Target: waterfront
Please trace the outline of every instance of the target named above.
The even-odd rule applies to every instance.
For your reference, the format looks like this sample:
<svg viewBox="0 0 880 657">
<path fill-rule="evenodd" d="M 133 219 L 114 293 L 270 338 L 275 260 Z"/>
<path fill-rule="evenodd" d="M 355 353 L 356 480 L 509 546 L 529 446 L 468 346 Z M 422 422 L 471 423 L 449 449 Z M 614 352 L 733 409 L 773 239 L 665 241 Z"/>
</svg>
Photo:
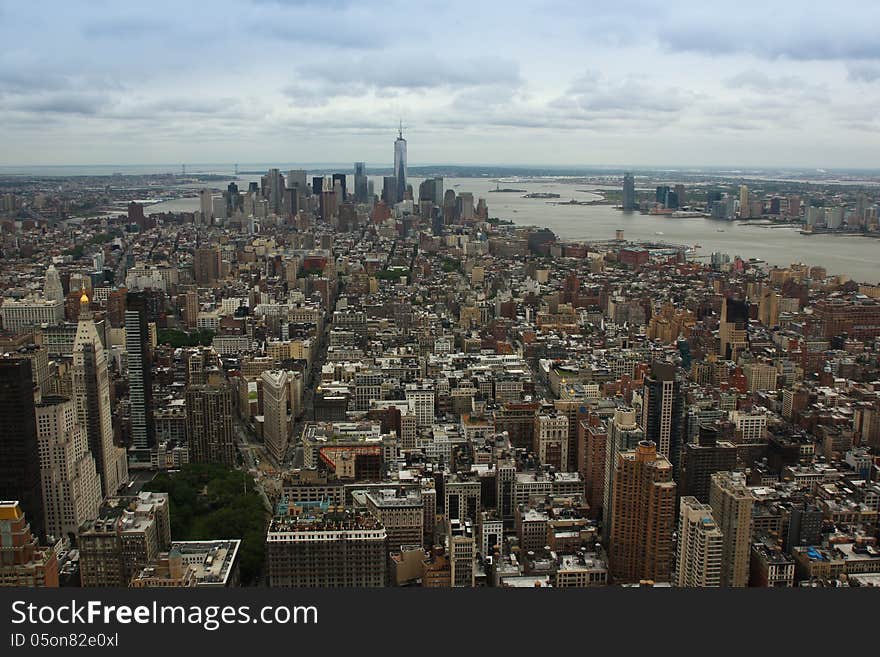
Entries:
<svg viewBox="0 0 880 657">
<path fill-rule="evenodd" d="M 444 188 L 473 193 L 475 199 L 486 198 L 491 216 L 518 224 L 548 227 L 562 240 L 612 240 L 617 229 L 624 230 L 626 239 L 636 241 L 662 241 L 677 244 L 700 245 L 697 256 L 708 256 L 714 251 L 726 253 L 731 257 L 759 258 L 773 265 L 786 266 L 798 261 L 825 267 L 829 274 L 844 274 L 857 281 L 876 283 L 880 280 L 880 240 L 845 234 L 802 235 L 796 226 L 771 227 L 759 223 L 718 221 L 704 218 L 676 218 L 622 212 L 609 205 L 563 205 L 568 200 L 585 201 L 596 200 L 599 196 L 586 190 L 591 189 L 601 193 L 601 187 L 580 182 L 563 182 L 529 179 L 501 182 L 501 187 L 515 187 L 531 193 L 557 193 L 561 197 L 553 200 L 525 198 L 522 192 L 490 192 L 499 184 L 497 178 L 446 178 Z M 198 198 L 183 198 L 149 206 L 146 212 L 191 211 L 198 209 Z M 237 180 L 240 187 L 260 177 L 240 175 Z M 382 178 L 372 177 L 377 194 L 381 191 Z M 416 189 L 420 180 L 411 181 Z M 350 175 L 348 185 L 353 186 Z"/>
</svg>

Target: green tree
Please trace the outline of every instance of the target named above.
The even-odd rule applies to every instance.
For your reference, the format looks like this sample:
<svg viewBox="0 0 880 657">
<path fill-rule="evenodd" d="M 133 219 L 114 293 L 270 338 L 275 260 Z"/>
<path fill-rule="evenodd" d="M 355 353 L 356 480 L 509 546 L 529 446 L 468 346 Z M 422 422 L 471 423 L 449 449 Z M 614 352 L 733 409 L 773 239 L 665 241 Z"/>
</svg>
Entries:
<svg viewBox="0 0 880 657">
<path fill-rule="evenodd" d="M 242 580 L 245 584 L 254 581 L 261 572 L 264 559 L 266 531 L 269 517 L 252 476 L 243 471 L 216 464 L 188 464 L 174 474 L 160 473 L 144 488 L 158 492 L 167 492 L 169 496 L 173 540 L 241 539 L 240 566 Z"/>
</svg>

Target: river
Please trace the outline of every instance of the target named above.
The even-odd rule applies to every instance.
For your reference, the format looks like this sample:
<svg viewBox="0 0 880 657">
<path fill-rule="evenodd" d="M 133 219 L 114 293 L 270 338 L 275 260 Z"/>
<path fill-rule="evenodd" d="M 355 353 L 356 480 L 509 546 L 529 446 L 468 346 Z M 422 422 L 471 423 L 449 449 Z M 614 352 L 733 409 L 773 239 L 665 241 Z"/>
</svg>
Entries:
<svg viewBox="0 0 880 657">
<path fill-rule="evenodd" d="M 502 181 L 499 186 L 535 192 L 560 194 L 560 199 L 543 199 L 523 198 L 523 192 L 491 192 L 499 184 L 495 178 L 446 178 L 443 189 L 474 193 L 474 199 L 486 198 L 490 216 L 511 221 L 519 225 L 534 225 L 550 228 L 559 238 L 571 240 L 607 240 L 615 238 L 615 230 L 622 229 L 627 240 L 647 240 L 700 246 L 695 255 L 708 256 L 716 250 L 732 257 L 759 258 L 773 265 L 785 266 L 798 262 L 825 267 L 829 274 L 844 274 L 857 281 L 875 283 L 880 281 L 880 239 L 842 234 L 801 235 L 795 227 L 773 227 L 747 222 L 729 222 L 700 218 L 677 218 L 626 213 L 607 205 L 558 205 L 569 200 L 588 201 L 597 199 L 603 188 L 580 183 L 548 181 L 531 179 Z M 198 198 L 183 198 L 149 206 L 148 212 L 175 211 L 192 211 L 198 208 Z M 238 180 L 239 187 L 246 189 L 247 183 L 260 177 L 241 175 Z M 382 178 L 372 177 L 377 195 L 381 192 Z M 348 186 L 353 189 L 353 178 L 349 175 Z M 420 180 L 413 180 L 412 185 L 417 190 Z"/>
</svg>

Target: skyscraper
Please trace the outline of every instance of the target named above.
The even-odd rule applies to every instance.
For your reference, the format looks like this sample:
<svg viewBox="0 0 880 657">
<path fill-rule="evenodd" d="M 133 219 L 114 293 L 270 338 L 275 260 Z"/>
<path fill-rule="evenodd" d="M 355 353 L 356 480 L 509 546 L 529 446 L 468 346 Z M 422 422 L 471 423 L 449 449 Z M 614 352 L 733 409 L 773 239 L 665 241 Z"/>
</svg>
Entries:
<svg viewBox="0 0 880 657">
<path fill-rule="evenodd" d="M 750 218 L 751 216 L 750 197 L 749 190 L 747 185 L 740 185 L 739 192 L 739 196 L 740 218 Z"/>
<path fill-rule="evenodd" d="M 270 206 L 275 213 L 280 213 L 282 209 L 283 198 L 285 185 L 284 177 L 278 169 L 274 168 L 269 170 L 269 196 Z"/>
<path fill-rule="evenodd" d="M 145 297 L 143 292 L 128 293 L 126 316 L 126 348 L 128 369 L 132 446 L 138 459 L 150 460 L 150 450 L 155 444 L 152 407 L 152 380 L 149 337 L 146 316 Z"/>
<path fill-rule="evenodd" d="M 400 124 L 398 137 L 395 141 L 394 146 L 394 176 L 396 180 L 396 197 L 395 202 L 399 202 L 404 200 L 407 189 L 407 143 L 402 134 L 402 123 Z"/>
<path fill-rule="evenodd" d="M 285 183 L 287 188 L 294 188 L 298 189 L 300 194 L 307 194 L 307 172 L 304 170 L 289 170 Z"/>
<path fill-rule="evenodd" d="M 635 210 L 637 207 L 635 191 L 634 178 L 633 173 L 624 173 L 623 186 L 622 209 L 626 211 L 631 210 Z"/>
<path fill-rule="evenodd" d="M 644 381 L 641 425 L 645 433 L 645 439 L 656 443 L 658 452 L 672 463 L 674 470 L 677 476 L 680 463 L 680 459 L 686 428 L 686 413 L 683 383 L 675 364 L 661 361 L 653 361 L 651 374 L 646 376 Z"/>
<path fill-rule="evenodd" d="M 605 446 L 606 450 L 605 460 L 602 513 L 603 525 L 603 540 L 607 543 L 610 535 L 614 485 L 614 476 L 619 453 L 633 450 L 644 437 L 644 433 L 637 423 L 635 410 L 631 408 L 617 408 L 611 421 Z"/>
<path fill-rule="evenodd" d="M 357 203 L 366 203 L 368 194 L 367 177 L 364 162 L 356 162 L 354 165 L 354 177 L 355 199 Z"/>
<path fill-rule="evenodd" d="M 692 496 L 701 502 L 708 503 L 710 494 L 710 477 L 716 472 L 735 469 L 737 461 L 737 446 L 730 442 L 718 440 L 718 428 L 710 424 L 702 424 L 699 428 L 699 437 L 697 442 L 691 442 L 686 444 L 683 451 L 682 470 L 679 481 L 681 485 L 682 494 Z"/>
<path fill-rule="evenodd" d="M 0 500 L 18 501 L 29 520 L 36 536 L 45 536 L 43 505 L 41 489 L 40 459 L 37 440 L 31 362 L 28 358 L 0 358 L 0 447 Z"/>
<path fill-rule="evenodd" d="M 213 211 L 213 195 L 209 189 L 201 189 L 199 192 L 200 205 L 201 223 L 210 225 L 212 223 Z"/>
<path fill-rule="evenodd" d="M 50 263 L 45 275 L 43 292 L 46 299 L 52 301 L 64 301 L 64 295 L 61 280 L 58 272 L 54 265 Z"/>
<path fill-rule="evenodd" d="M 216 283 L 220 275 L 220 251 L 217 246 L 197 248 L 194 255 L 193 268 L 193 275 L 196 283 L 201 285 L 212 286 Z"/>
<path fill-rule="evenodd" d="M 741 473 L 725 472 L 717 472 L 711 476 L 710 495 L 710 505 L 723 535 L 721 586 L 729 587 L 744 587 L 748 585 L 751 542 L 752 509 L 754 502 L 753 496 L 745 484 L 745 477 Z"/>
<path fill-rule="evenodd" d="M 650 441 L 641 441 L 635 450 L 618 454 L 615 476 L 611 518 L 612 523 L 608 548 L 612 576 L 617 583 L 637 582 L 644 580 L 667 582 L 671 580 L 672 540 L 675 523 L 676 486 L 672 478 L 672 466 L 666 458 L 658 453 L 656 445 Z"/>
<path fill-rule="evenodd" d="M 396 198 L 398 190 L 397 187 L 397 180 L 396 176 L 383 176 L 382 201 L 390 208 L 397 202 Z"/>
<path fill-rule="evenodd" d="M 186 426 L 191 461 L 197 463 L 218 463 L 234 467 L 236 460 L 233 432 L 232 403 L 232 393 L 229 384 L 224 381 L 213 381 L 204 385 L 190 386 L 186 392 Z"/>
<path fill-rule="evenodd" d="M 347 176 L 343 173 L 332 173 L 333 186 L 334 192 L 337 188 L 337 183 L 341 191 L 341 199 L 336 199 L 340 203 L 344 202 L 348 199 L 347 186 Z"/>
<path fill-rule="evenodd" d="M 73 400 L 76 408 L 78 425 L 85 433 L 89 450 L 93 456 L 104 496 L 114 495 L 129 478 L 125 450 L 114 444 L 112 425 L 108 366 L 104 349 L 96 328 L 87 295 L 83 294 L 80 300 L 81 307 L 73 351 L 72 382 Z"/>
<path fill-rule="evenodd" d="M 729 360 L 736 361 L 740 353 L 748 348 L 749 342 L 748 332 L 749 324 L 749 301 L 725 297 L 722 302 L 722 310 L 719 325 L 719 350 L 722 357 Z"/>
<path fill-rule="evenodd" d="M 712 515 L 712 508 L 691 496 L 681 498 L 679 518 L 675 585 L 681 587 L 721 587 L 722 549 L 723 536 Z"/>
<path fill-rule="evenodd" d="M 57 540 L 76 533 L 82 523 L 97 516 L 102 501 L 101 486 L 94 459 L 89 449 L 87 437 L 83 429 L 77 422 L 77 414 L 75 404 L 66 397 L 52 396 L 43 399 L 36 407 L 37 438 L 40 451 L 42 492 L 46 532 Z"/>
<path fill-rule="evenodd" d="M 289 439 L 290 421 L 288 414 L 289 387 L 287 373 L 283 370 L 269 370 L 262 373 L 264 424 L 264 442 L 267 450 L 272 458 L 278 463 L 282 463 L 287 449 Z"/>
</svg>

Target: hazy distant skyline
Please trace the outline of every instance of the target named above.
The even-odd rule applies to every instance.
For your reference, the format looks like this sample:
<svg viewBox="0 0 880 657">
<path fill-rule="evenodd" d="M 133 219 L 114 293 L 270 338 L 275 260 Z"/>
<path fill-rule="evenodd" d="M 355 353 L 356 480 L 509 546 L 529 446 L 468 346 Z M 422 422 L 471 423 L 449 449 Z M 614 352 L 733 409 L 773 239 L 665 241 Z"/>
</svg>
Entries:
<svg viewBox="0 0 880 657">
<path fill-rule="evenodd" d="M 85 3 L 42 2 L 36 5 L 0 0 L 0 140 L 0 165 L 30 165 L 201 162 L 339 162 L 364 160 L 371 166 L 390 165 L 398 118 L 404 121 L 411 165 L 445 163 L 655 166 L 719 165 L 877 168 L 880 80 L 880 6 L 870 2 L 659 2 L 644 0 L 511 4 L 500 2 L 355 3 L 344 0 L 250 0 L 184 4 L 161 1 L 131 5 L 102 0 Z"/>
</svg>

